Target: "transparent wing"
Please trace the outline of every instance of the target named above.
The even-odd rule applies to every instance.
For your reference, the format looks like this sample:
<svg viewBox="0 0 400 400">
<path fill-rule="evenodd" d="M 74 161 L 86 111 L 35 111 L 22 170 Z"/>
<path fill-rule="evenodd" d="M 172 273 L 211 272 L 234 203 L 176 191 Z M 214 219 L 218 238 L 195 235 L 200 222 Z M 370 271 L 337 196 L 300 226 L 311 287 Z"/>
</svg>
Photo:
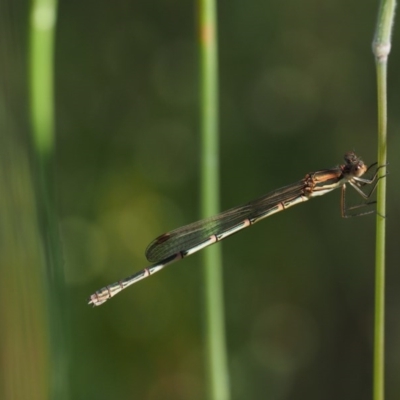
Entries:
<svg viewBox="0 0 400 400">
<path fill-rule="evenodd" d="M 215 216 L 195 222 L 159 236 L 150 243 L 146 250 L 146 258 L 151 262 L 158 262 L 182 251 L 187 250 L 201 243 L 212 235 L 220 233 L 235 226 L 246 219 L 254 218 L 283 201 L 286 201 L 296 197 L 302 193 L 306 182 L 302 180 L 298 182 L 284 187 L 263 196 L 246 204 L 232 208 Z"/>
</svg>

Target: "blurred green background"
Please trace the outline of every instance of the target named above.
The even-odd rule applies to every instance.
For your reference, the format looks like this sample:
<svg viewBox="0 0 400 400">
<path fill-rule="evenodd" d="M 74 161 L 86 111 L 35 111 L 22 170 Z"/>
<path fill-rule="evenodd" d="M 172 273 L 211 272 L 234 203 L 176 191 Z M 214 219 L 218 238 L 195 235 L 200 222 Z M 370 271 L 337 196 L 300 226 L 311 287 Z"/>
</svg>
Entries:
<svg viewBox="0 0 400 400">
<path fill-rule="evenodd" d="M 70 365 L 69 394 L 72 399 L 99 399 L 194 400 L 206 398 L 203 322 L 203 276 L 197 254 L 132 287 L 97 309 L 90 308 L 85 301 L 94 291 L 149 265 L 143 254 L 148 243 L 158 235 L 199 218 L 199 165 L 200 161 L 197 20 L 197 3 L 184 1 L 59 1 L 55 48 L 56 133 L 55 184 L 67 289 L 66 299 L 69 322 Z M 376 160 L 376 116 L 375 73 L 371 47 L 378 3 L 345 0 L 268 2 L 255 0 L 246 2 L 222 1 L 218 4 L 219 23 L 221 171 L 222 209 L 230 208 L 302 178 L 308 172 L 338 165 L 347 150 L 354 150 L 369 164 Z M 218 245 L 223 246 L 227 336 L 232 399 L 371 399 L 373 327 L 375 217 L 344 219 L 340 218 L 340 194 L 334 193 L 279 214 Z M 40 290 L 37 299 L 24 297 L 31 267 L 40 258 L 34 212 L 31 212 L 35 170 L 25 165 L 32 144 L 22 123 L 22 139 L 16 141 L 12 124 L 4 124 L 1 135 L 2 250 L 24 254 L 26 272 L 15 282 L 14 301 L 6 296 L 12 262 L 1 254 L 0 315 L 23 322 L 2 326 L 2 390 L 7 393 L 7 352 L 20 328 L 29 340 L 38 336 L 45 349 L 48 333 L 31 329 L 28 319 L 35 313 L 43 313 Z M 396 182 L 400 172 L 399 157 L 400 60 L 397 29 L 389 62 L 389 160 L 387 234 L 387 339 L 386 386 L 388 399 L 400 392 L 398 373 L 400 366 L 400 298 L 399 245 L 400 191 Z M 22 2 L 0 18 L 14 33 L 2 37 L 3 45 L 20 55 L 16 62 L 2 51 L 3 81 L 15 73 L 13 66 L 25 57 L 28 3 Z M 25 115 L 26 99 L 23 94 L 4 93 L 1 111 L 7 116 L 10 104 Z M 12 230 L 6 219 L 15 212 L 21 220 L 16 236 L 22 250 L 7 245 Z M 34 347 L 31 361 L 46 359 L 44 349 Z M 359 196 L 349 194 L 349 203 L 359 204 Z M 8 115 L 9 121 L 20 122 L 17 114 Z M 30 226 L 24 218 L 25 211 L 31 218 Z"/>
</svg>

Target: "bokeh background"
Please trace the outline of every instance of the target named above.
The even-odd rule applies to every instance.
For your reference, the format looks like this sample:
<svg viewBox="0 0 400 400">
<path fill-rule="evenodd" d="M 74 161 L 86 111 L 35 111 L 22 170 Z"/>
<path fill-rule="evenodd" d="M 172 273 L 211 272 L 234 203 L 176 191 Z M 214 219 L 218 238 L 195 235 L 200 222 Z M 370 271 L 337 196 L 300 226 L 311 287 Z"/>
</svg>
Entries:
<svg viewBox="0 0 400 400">
<path fill-rule="evenodd" d="M 56 132 L 55 181 L 67 289 L 66 300 L 69 321 L 70 395 L 72 399 L 99 399 L 194 400 L 206 398 L 203 280 L 201 256 L 195 255 L 130 288 L 99 308 L 88 307 L 86 299 L 96 290 L 147 266 L 144 249 L 155 236 L 199 218 L 199 167 L 200 163 L 198 17 L 197 2 L 124 0 L 87 2 L 59 1 L 55 48 Z M 345 0 L 268 2 L 219 1 L 221 209 L 232 207 L 302 178 L 308 172 L 338 165 L 347 150 L 355 150 L 368 164 L 377 160 L 376 85 L 371 45 L 378 3 Z M 345 219 L 340 218 L 340 194 L 335 192 L 279 214 L 219 244 L 223 248 L 227 338 L 232 399 L 371 399 L 373 329 L 375 216 Z M 398 188 L 400 141 L 400 77 L 399 32 L 395 29 L 389 67 L 389 164 L 387 218 L 387 334 L 386 387 L 388 399 L 400 393 L 398 374 L 400 366 L 400 294 L 399 245 L 400 192 Z M 10 302 L 1 302 L 2 313 L 19 313 Z M 359 205 L 361 198 L 349 193 L 349 203 Z M 22 38 L 27 29 L 22 22 L 17 28 Z M 8 361 L 3 348 L 4 369 Z M 30 188 L 29 179 L 20 189 Z M 34 333 L 46 338 L 46 331 Z"/>
</svg>

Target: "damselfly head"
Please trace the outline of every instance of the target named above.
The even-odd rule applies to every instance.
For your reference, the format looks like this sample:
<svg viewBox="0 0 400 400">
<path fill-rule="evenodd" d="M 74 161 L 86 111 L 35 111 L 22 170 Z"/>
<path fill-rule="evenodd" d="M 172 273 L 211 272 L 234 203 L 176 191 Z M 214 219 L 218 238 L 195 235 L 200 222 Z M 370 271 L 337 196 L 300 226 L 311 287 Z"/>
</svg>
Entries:
<svg viewBox="0 0 400 400">
<path fill-rule="evenodd" d="M 346 163 L 343 168 L 344 172 L 345 172 L 354 176 L 359 177 L 363 175 L 367 170 L 367 167 L 361 159 L 354 152 L 350 151 L 351 152 L 347 152 L 344 156 L 344 159 Z"/>
</svg>

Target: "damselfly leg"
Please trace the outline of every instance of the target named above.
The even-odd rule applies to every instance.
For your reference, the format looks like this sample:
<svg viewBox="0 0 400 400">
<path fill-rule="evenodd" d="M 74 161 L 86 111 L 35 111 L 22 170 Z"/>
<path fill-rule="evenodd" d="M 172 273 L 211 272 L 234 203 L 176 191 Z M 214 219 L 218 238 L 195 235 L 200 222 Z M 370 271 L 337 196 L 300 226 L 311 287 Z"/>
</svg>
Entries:
<svg viewBox="0 0 400 400">
<path fill-rule="evenodd" d="M 366 178 L 354 177 L 352 181 L 351 179 L 348 183 L 366 200 L 370 199 L 372 195 L 375 191 L 377 187 L 379 181 L 387 176 L 387 173 L 384 175 L 378 177 L 379 170 L 388 165 L 386 164 L 376 168 L 375 172 L 372 178 Z M 342 187 L 341 196 L 341 214 L 343 218 L 348 218 L 362 216 L 375 213 L 377 210 L 371 210 L 364 212 L 353 214 L 349 214 L 348 211 L 366 207 L 376 204 L 376 201 L 368 201 L 358 205 L 349 207 L 346 206 L 346 187 L 345 183 Z M 366 193 L 360 189 L 366 185 L 370 185 L 373 184 L 373 185 L 369 192 Z M 367 172 L 374 166 L 378 164 L 375 163 L 368 168 L 366 172 Z"/>
</svg>

